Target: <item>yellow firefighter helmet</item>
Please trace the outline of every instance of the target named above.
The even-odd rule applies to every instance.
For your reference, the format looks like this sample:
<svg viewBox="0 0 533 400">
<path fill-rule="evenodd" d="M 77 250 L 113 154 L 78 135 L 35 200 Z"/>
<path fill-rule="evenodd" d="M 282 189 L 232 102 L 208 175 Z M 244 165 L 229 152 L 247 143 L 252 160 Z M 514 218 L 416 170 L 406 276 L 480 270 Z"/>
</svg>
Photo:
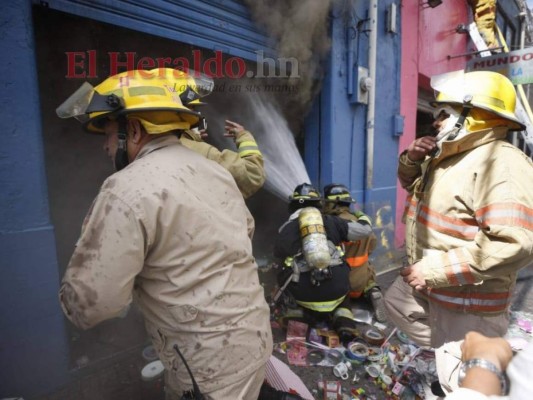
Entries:
<svg viewBox="0 0 533 400">
<path fill-rule="evenodd" d="M 515 114 L 516 98 L 516 92 L 512 83 L 508 78 L 499 73 L 491 71 L 472 71 L 474 72 L 445 74 L 451 76 L 438 79 L 434 83 L 432 78 L 432 87 L 439 92 L 435 101 L 431 104 L 437 107 L 440 104 L 464 105 L 465 97 L 471 96 L 471 104 L 475 107 L 488 111 L 512 122 L 511 130 L 522 130 L 526 128 Z"/>
<path fill-rule="evenodd" d="M 179 95 L 184 106 L 193 107 L 206 104 L 199 100 L 213 92 L 214 84 L 213 79 L 197 71 L 190 69 L 186 71 L 168 68 L 160 68 L 152 70 L 170 82 Z"/>
<path fill-rule="evenodd" d="M 77 117 L 88 131 L 103 133 L 103 125 L 106 120 L 126 115 L 138 119 L 149 134 L 157 134 L 180 129 L 189 129 L 197 125 L 202 118 L 200 114 L 184 106 L 180 97 L 180 93 L 174 88 L 174 83 L 169 81 L 156 70 L 135 70 L 123 72 L 110 77 L 94 88 L 86 82 L 55 111 L 62 118 Z"/>
</svg>

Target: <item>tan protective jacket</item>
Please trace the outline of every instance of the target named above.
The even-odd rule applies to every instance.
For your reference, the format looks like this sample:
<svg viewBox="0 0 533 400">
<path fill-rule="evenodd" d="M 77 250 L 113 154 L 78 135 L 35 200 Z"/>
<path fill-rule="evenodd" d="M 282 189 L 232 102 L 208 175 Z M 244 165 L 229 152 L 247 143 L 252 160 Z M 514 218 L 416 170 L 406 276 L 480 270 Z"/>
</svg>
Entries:
<svg viewBox="0 0 533 400">
<path fill-rule="evenodd" d="M 259 281 L 250 238 L 254 229 L 254 222 L 230 174 L 223 168 L 181 145 L 175 136 L 165 136 L 151 141 L 144 146 L 134 162 L 105 181 L 84 223 L 81 236 L 65 273 L 60 291 L 60 301 L 66 316 L 78 327 L 87 329 L 104 320 L 115 317 L 135 298 L 144 316 L 147 329 L 162 361 L 180 388 L 191 388 L 191 380 L 172 346 L 177 345 L 187 361 L 202 391 L 209 392 L 235 382 L 252 373 L 265 363 L 271 354 L 272 340 L 268 307 Z"/>
<path fill-rule="evenodd" d="M 264 184 L 266 177 L 263 157 L 251 133 L 247 131 L 242 131 L 235 139 L 238 150 L 238 153 L 227 149 L 220 151 L 215 147 L 203 141 L 199 135 L 190 131 L 184 131 L 180 138 L 181 143 L 185 146 L 194 151 L 201 154 L 205 157 L 218 163 L 228 170 L 235 180 L 244 198 L 247 199 L 258 191 Z"/>
<path fill-rule="evenodd" d="M 527 156 L 514 146 L 505 141 L 507 128 L 498 127 L 470 133 L 459 139 L 442 143 L 441 153 L 434 158 L 428 158 L 423 162 L 410 162 L 405 151 L 400 158 L 398 175 L 403 187 L 409 191 L 405 215 L 407 255 L 410 263 L 421 262 L 428 288 L 429 300 L 449 309 L 480 314 L 498 314 L 506 311 L 509 305 L 518 270 L 532 261 L 533 247 L 533 164 Z"/>
</svg>

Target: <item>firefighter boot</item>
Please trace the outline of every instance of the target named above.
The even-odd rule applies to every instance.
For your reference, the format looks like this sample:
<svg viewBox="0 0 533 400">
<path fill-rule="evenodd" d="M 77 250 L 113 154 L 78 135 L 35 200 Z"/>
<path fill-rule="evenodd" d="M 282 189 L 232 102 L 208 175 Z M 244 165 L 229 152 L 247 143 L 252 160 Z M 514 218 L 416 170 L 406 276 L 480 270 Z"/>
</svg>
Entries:
<svg viewBox="0 0 533 400">
<path fill-rule="evenodd" d="M 293 320 L 301 322 L 306 322 L 303 310 L 300 308 L 288 308 L 288 307 L 283 309 L 277 317 L 278 322 L 283 328 L 287 328 L 289 320 Z"/>
<path fill-rule="evenodd" d="M 345 345 L 354 339 L 354 337 L 358 336 L 359 334 L 357 327 L 352 311 L 347 308 L 339 307 L 334 311 L 332 320 L 333 328 L 337 333 L 342 344 Z"/>
<path fill-rule="evenodd" d="M 375 317 L 378 322 L 387 322 L 387 316 L 384 304 L 383 296 L 379 287 L 375 286 L 367 292 L 367 297 L 369 298 L 372 305 L 375 313 Z"/>
</svg>

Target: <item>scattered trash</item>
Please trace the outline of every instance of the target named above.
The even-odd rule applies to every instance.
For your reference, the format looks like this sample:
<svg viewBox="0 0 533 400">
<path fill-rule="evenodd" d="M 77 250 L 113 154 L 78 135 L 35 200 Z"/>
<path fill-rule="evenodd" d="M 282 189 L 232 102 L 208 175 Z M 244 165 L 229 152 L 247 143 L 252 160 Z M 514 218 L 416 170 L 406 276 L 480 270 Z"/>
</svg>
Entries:
<svg viewBox="0 0 533 400">
<path fill-rule="evenodd" d="M 533 329 L 533 325 L 531 321 L 527 320 L 519 319 L 517 325 L 524 331 L 528 333 L 531 333 Z"/>
<path fill-rule="evenodd" d="M 284 363 L 280 360 L 273 356 L 271 356 L 266 366 L 266 373 L 265 378 L 269 384 L 276 389 L 286 392 L 296 393 L 305 400 L 313 400 L 314 398 L 307 388 L 303 381 Z"/>
<path fill-rule="evenodd" d="M 397 329 L 396 335 L 399 340 L 403 343 L 408 344 L 415 344 L 414 342 L 410 340 L 406 334 L 398 330 Z"/>
<path fill-rule="evenodd" d="M 379 364 L 370 364 L 365 367 L 365 369 L 369 376 L 376 378 L 380 376 L 381 374 L 381 368 Z"/>
<path fill-rule="evenodd" d="M 342 391 L 341 393 L 342 388 L 340 382 L 336 381 L 324 381 L 322 385 L 323 396 L 323 400 L 342 400 Z"/>
<path fill-rule="evenodd" d="M 332 368 L 330 373 L 339 380 L 331 380 L 319 377 L 316 399 L 376 399 L 383 398 L 392 400 L 417 398 L 425 399 L 425 388 L 429 382 L 436 380 L 436 367 L 434 351 L 424 348 L 420 348 L 403 333 L 396 328 L 387 330 L 379 326 L 369 324 L 364 328 L 357 328 L 355 338 L 344 347 L 339 342 L 337 334 L 326 326 L 311 328 L 306 323 L 288 319 L 286 335 L 286 342 L 276 343 L 274 348 L 277 353 L 285 353 L 289 364 L 293 366 L 317 368 L 328 366 Z M 367 381 L 373 383 L 375 389 L 363 385 L 365 389 L 352 386 L 356 384 L 361 384 L 364 373 Z"/>
<path fill-rule="evenodd" d="M 354 311 L 353 309 L 354 320 L 358 322 L 364 323 L 370 325 L 372 322 L 372 314 L 370 311 L 362 309 L 355 309 Z"/>
<path fill-rule="evenodd" d="M 155 360 L 145 365 L 141 371 L 142 384 L 141 385 L 141 394 L 143 399 L 164 399 L 164 381 L 163 377 L 165 369 L 163 363 L 159 360 Z"/>
<path fill-rule="evenodd" d="M 382 345 L 385 341 L 385 336 L 384 332 L 377 328 L 372 327 L 372 328 L 367 329 L 363 334 L 363 339 L 368 343 L 372 345 L 378 345 L 378 346 Z"/>
<path fill-rule="evenodd" d="M 333 374 L 337 377 L 346 380 L 350 377 L 348 371 L 351 370 L 351 366 L 350 362 L 346 361 L 345 362 L 341 362 L 336 365 L 333 368 Z"/>
<path fill-rule="evenodd" d="M 154 361 L 158 359 L 159 358 L 157 353 L 153 345 L 148 345 L 150 346 L 145 347 L 142 352 L 142 357 L 147 361 Z"/>
</svg>

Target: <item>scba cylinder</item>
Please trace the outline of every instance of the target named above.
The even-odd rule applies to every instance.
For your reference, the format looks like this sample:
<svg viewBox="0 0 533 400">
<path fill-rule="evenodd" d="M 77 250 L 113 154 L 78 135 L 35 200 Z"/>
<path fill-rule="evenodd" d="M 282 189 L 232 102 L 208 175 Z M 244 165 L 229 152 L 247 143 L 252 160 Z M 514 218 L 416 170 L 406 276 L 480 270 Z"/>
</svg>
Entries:
<svg viewBox="0 0 533 400">
<path fill-rule="evenodd" d="M 320 211 L 312 206 L 302 209 L 299 215 L 299 227 L 302 240 L 302 247 L 304 258 L 308 265 L 313 268 L 324 269 L 330 264 L 331 260 L 323 219 Z"/>
</svg>

